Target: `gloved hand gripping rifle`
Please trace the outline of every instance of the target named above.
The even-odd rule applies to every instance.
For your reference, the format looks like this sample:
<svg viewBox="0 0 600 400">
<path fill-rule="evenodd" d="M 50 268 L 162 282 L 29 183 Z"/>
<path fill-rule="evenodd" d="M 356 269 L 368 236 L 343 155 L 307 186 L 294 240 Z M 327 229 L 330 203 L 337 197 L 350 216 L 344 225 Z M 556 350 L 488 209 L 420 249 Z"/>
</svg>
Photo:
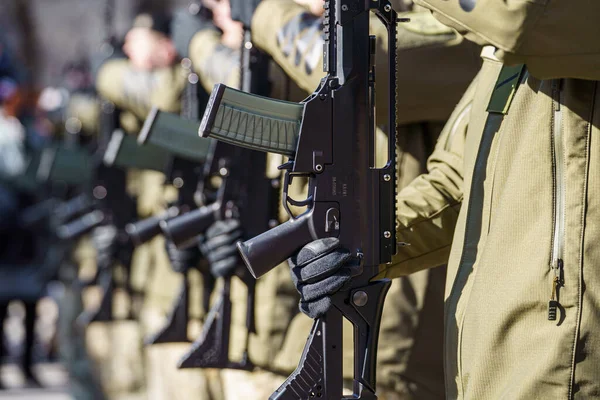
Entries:
<svg viewBox="0 0 600 400">
<path fill-rule="evenodd" d="M 275 101 L 242 93 L 221 85 L 215 86 L 200 128 L 201 135 L 246 147 L 288 155 L 292 160 L 280 167 L 286 171 L 283 204 L 291 215 L 289 221 L 237 246 L 252 274 L 258 278 L 292 255 L 309 242 L 320 238 L 335 237 L 361 262 L 362 272 L 352 280 L 350 290 L 337 292 L 331 299 L 333 305 L 325 315 L 315 320 L 298 367 L 270 399 L 345 398 L 375 399 L 377 341 L 383 302 L 390 285 L 389 280 L 371 281 L 379 272 L 379 265 L 389 262 L 396 250 L 395 225 L 396 162 L 395 155 L 395 91 L 391 91 L 389 102 L 389 162 L 382 168 L 374 168 L 374 67 L 375 39 L 369 36 L 369 12 L 373 10 L 387 28 L 389 55 L 396 54 L 396 14 L 387 0 L 331 0 L 325 2 L 325 23 L 324 68 L 328 73 L 314 93 L 300 104 Z M 354 372 L 353 397 L 342 396 L 342 316 L 354 325 Z M 309 177 L 309 194 L 306 200 L 298 201 L 287 196 L 287 188 L 295 175 Z M 292 216 L 288 205 L 308 206 L 307 211 L 298 217 Z M 390 58 L 390 86 L 396 86 L 395 60 Z"/>
</svg>

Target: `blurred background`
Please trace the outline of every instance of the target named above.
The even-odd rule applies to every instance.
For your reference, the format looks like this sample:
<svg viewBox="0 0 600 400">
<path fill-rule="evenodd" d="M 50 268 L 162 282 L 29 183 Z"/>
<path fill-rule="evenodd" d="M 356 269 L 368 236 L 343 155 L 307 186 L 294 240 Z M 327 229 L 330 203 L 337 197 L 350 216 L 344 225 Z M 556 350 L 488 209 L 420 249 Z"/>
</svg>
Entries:
<svg viewBox="0 0 600 400">
<path fill-rule="evenodd" d="M 58 84 L 62 78 L 61 73 L 68 63 L 90 56 L 101 44 L 104 39 L 113 34 L 117 37 L 123 37 L 131 26 L 137 10 L 161 10 L 165 8 L 172 9 L 190 4 L 188 0 L 1 0 L 0 5 L 0 36 L 15 53 L 31 83 L 38 87 Z"/>
<path fill-rule="evenodd" d="M 10 168 L 19 162 L 16 151 L 7 143 L 7 139 L 17 136 L 30 148 L 41 148 L 62 134 L 45 108 L 40 106 L 40 96 L 50 88 L 69 86 L 69 73 L 74 70 L 86 70 L 88 61 L 110 37 L 122 41 L 139 10 L 150 12 L 168 10 L 189 4 L 189 0 L 1 0 L 0 5 L 0 108 L 4 113 L 0 118 L 0 159 L 6 160 L 12 157 L 12 163 L 6 162 L 0 168 Z M 0 399 L 40 399 L 55 400 L 72 398 L 66 388 L 68 375 L 59 359 L 56 336 L 58 313 L 56 296 L 61 296 L 62 287 L 55 285 L 45 289 L 31 301 L 18 292 L 16 300 L 0 296 L 0 320 L 4 329 L 0 331 Z M 14 278 L 4 279 L 20 266 L 25 270 L 45 252 L 36 235 L 23 229 L 11 227 L 0 234 L 0 291 L 7 291 L 6 286 L 14 285 Z M 0 206 L 2 212 L 21 211 L 38 202 L 40 196 L 20 191 L 16 199 L 4 194 L 11 193 L 0 183 Z M 21 248 L 9 255 L 4 251 L 6 247 Z M 27 326 L 33 331 L 31 338 L 26 340 Z M 26 278 L 20 285 L 28 285 Z M 79 81 L 76 86 L 86 86 Z"/>
</svg>

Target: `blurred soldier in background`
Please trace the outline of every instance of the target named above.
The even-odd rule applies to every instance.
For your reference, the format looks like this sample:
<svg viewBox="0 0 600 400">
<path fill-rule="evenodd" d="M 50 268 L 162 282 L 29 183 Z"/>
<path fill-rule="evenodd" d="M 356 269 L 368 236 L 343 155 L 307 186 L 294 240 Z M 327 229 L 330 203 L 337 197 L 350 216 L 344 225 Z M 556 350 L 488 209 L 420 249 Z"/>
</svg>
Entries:
<svg viewBox="0 0 600 400">
<path fill-rule="evenodd" d="M 1 284 L 0 291 L 0 342 L 4 337 L 4 322 L 7 315 L 9 302 L 13 300 L 22 300 L 25 307 L 25 337 L 21 362 L 22 370 L 28 385 L 39 386 L 40 384 L 33 372 L 33 348 L 35 336 L 36 304 L 42 296 L 42 288 L 29 279 L 33 276 L 38 268 L 34 263 L 34 235 L 29 231 L 19 226 L 18 213 L 32 201 L 31 196 L 6 183 L 18 178 L 26 169 L 26 153 L 27 137 L 25 128 L 19 119 L 24 113 L 30 99 L 24 75 L 19 69 L 13 54 L 0 36 L 0 277 Z M 3 355 L 4 344 L 0 343 L 0 362 Z M 3 381 L 0 376 L 0 387 Z M 24 279 L 19 279 L 19 274 Z"/>
</svg>

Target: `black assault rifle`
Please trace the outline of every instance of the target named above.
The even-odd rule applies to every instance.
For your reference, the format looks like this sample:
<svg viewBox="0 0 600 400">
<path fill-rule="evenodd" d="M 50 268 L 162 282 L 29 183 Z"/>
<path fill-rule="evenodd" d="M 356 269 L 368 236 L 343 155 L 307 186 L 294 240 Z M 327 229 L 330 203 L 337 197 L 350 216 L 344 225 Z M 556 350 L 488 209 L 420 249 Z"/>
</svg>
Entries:
<svg viewBox="0 0 600 400">
<path fill-rule="evenodd" d="M 380 264 L 388 263 L 396 251 L 395 224 L 396 161 L 395 154 L 395 91 L 391 91 L 389 102 L 389 134 L 388 162 L 384 168 L 375 168 L 374 161 L 374 91 L 375 83 L 374 68 L 375 38 L 369 35 L 369 12 L 373 10 L 389 31 L 388 48 L 390 56 L 390 86 L 395 88 L 396 14 L 387 0 L 331 0 L 325 2 L 324 35 L 324 69 L 328 73 L 314 93 L 300 104 L 281 102 L 242 93 L 221 85 L 215 86 L 200 128 L 201 135 L 246 147 L 288 155 L 292 159 L 281 167 L 285 172 L 283 204 L 290 215 L 291 220 L 237 246 L 254 277 L 260 277 L 315 239 L 335 237 L 361 261 L 362 273 L 353 279 L 350 290 L 339 292 L 332 296 L 332 306 L 326 315 L 315 320 L 298 367 L 270 399 L 304 399 L 313 398 L 336 399 L 375 399 L 377 342 L 383 302 L 390 285 L 390 280 L 371 281 L 378 273 Z M 354 347 L 353 396 L 345 397 L 342 393 L 342 317 L 350 321 L 354 328 Z M 304 176 L 309 178 L 308 198 L 299 202 L 287 196 L 287 189 L 293 177 Z M 295 218 L 291 213 L 288 205 L 307 206 L 307 211 Z"/>
<path fill-rule="evenodd" d="M 82 313 L 77 319 L 77 324 L 82 327 L 92 322 L 98 321 L 107 322 L 113 320 L 113 294 L 116 287 L 124 289 L 132 299 L 133 293 L 129 280 L 131 259 L 133 250 L 124 229 L 126 224 L 132 220 L 136 214 L 136 202 L 127 192 L 126 171 L 115 166 L 109 166 L 104 163 L 105 153 L 113 133 L 117 130 L 119 114 L 112 103 L 103 100 L 101 107 L 100 132 L 98 147 L 95 157 L 94 173 L 92 181 L 91 193 L 96 205 L 96 209 L 63 227 L 79 234 L 90 231 L 102 225 L 114 225 L 117 230 L 117 235 L 114 258 L 109 265 L 98 265 L 95 279 L 102 289 L 103 294 L 99 307 L 94 311 Z M 122 270 L 122 279 L 118 283 L 113 272 L 120 266 Z M 133 318 L 131 308 L 128 318 Z"/>
<path fill-rule="evenodd" d="M 266 176 L 266 158 L 264 154 L 233 147 L 227 144 L 214 142 L 210 159 L 205 172 L 205 178 L 198 187 L 198 194 L 202 196 L 201 201 L 205 205 L 195 212 L 175 220 L 163 223 L 165 234 L 181 245 L 185 245 L 188 239 L 202 232 L 216 220 L 234 217 L 239 219 L 246 234 L 252 236 L 264 231 L 276 222 L 276 204 L 278 181 L 274 184 Z M 210 311 L 201 335 L 180 363 L 180 368 L 225 368 L 250 370 L 254 367 L 248 356 L 248 342 L 250 334 L 255 332 L 254 315 L 255 283 L 245 270 L 235 273 L 246 285 L 248 289 L 246 320 L 246 344 L 241 361 L 230 360 L 229 352 L 232 303 L 230 298 L 231 276 L 224 277 L 222 290 L 218 299 Z M 268 57 L 253 46 L 249 29 L 251 18 L 259 1 L 236 1 L 231 2 L 232 18 L 243 22 L 245 30 L 241 61 L 241 86 L 243 90 L 259 94 L 267 94 L 270 90 L 268 78 Z M 219 177 L 221 181 L 217 187 L 212 187 L 213 177 Z"/>
</svg>

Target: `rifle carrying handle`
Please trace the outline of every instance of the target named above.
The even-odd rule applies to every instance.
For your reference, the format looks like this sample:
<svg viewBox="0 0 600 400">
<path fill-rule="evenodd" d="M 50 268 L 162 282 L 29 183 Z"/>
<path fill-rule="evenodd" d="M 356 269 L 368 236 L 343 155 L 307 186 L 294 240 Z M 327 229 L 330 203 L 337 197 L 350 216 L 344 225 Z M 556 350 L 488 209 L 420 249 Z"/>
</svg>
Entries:
<svg viewBox="0 0 600 400">
<path fill-rule="evenodd" d="M 244 242 L 238 242 L 237 246 L 244 261 L 252 275 L 258 279 L 281 263 L 305 245 L 318 238 L 314 233 L 314 229 L 312 229 L 310 214 L 307 213 L 294 220 L 290 220 L 255 237 Z"/>
<path fill-rule="evenodd" d="M 221 141 L 249 149 L 275 153 L 290 156 L 295 154 L 304 108 L 304 104 L 269 99 L 265 97 L 250 94 L 230 88 L 222 84 L 216 84 L 213 90 L 199 128 L 199 134 L 203 137 L 213 137 Z"/>
</svg>

